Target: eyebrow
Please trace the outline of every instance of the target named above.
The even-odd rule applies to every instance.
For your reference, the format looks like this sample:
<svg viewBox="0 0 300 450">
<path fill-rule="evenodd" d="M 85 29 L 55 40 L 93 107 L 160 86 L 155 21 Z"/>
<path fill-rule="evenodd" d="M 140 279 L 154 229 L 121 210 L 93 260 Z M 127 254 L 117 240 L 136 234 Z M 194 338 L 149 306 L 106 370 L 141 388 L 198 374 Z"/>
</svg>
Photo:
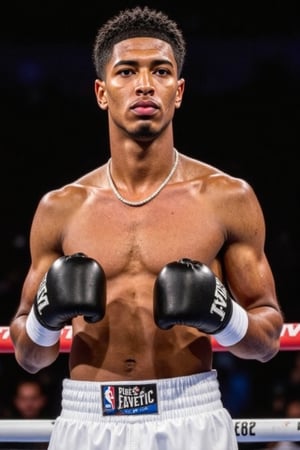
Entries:
<svg viewBox="0 0 300 450">
<path fill-rule="evenodd" d="M 139 64 L 137 60 L 118 60 L 114 66 L 115 67 L 117 67 L 123 65 L 135 66 L 139 65 Z M 168 65 L 172 67 L 173 67 L 173 65 L 171 61 L 166 59 L 155 59 L 157 60 L 153 60 L 151 63 L 152 66 L 163 65 Z"/>
</svg>

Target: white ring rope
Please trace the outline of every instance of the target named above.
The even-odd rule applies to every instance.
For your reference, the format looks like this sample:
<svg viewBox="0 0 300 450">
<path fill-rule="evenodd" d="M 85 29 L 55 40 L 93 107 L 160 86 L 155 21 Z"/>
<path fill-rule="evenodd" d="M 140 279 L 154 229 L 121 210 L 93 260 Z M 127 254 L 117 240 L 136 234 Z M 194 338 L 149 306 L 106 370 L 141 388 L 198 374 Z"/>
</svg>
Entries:
<svg viewBox="0 0 300 450">
<path fill-rule="evenodd" d="M 264 442 L 287 441 L 300 441 L 300 419 L 233 419 L 233 421 L 238 442 Z M 54 420 L 48 420 L 44 419 L 36 420 L 24 420 L 20 419 L 12 420 L 5 420 L 0 420 L 0 442 L 49 442 L 50 437 L 54 424 Z"/>
</svg>

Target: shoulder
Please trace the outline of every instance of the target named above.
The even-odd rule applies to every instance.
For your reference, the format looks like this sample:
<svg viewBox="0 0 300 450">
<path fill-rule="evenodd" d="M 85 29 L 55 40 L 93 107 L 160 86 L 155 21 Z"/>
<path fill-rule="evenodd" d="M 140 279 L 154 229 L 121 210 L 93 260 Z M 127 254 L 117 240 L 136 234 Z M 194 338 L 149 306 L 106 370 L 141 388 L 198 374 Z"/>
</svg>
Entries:
<svg viewBox="0 0 300 450">
<path fill-rule="evenodd" d="M 102 175 L 103 169 L 100 167 L 67 184 L 55 189 L 49 191 L 42 196 L 38 205 L 38 210 L 45 212 L 49 211 L 50 212 L 63 209 L 65 213 L 68 211 L 78 207 L 88 199 L 96 189 L 101 189 L 102 185 Z"/>
<path fill-rule="evenodd" d="M 255 233 L 264 235 L 264 221 L 263 212 L 257 196 L 253 188 L 249 182 L 244 179 L 229 174 L 209 164 L 189 158 L 184 158 L 183 163 L 185 167 L 184 172 L 185 181 L 191 184 L 198 195 L 198 199 L 202 207 L 204 202 L 208 209 L 209 208 L 224 227 L 226 235 L 238 235 L 241 231 L 253 236 Z"/>
<path fill-rule="evenodd" d="M 75 208 L 80 206 L 86 199 L 88 195 L 88 189 L 81 185 L 76 183 L 71 183 L 59 188 L 50 191 L 43 195 L 38 204 L 36 211 L 36 216 L 43 215 L 51 216 L 53 217 L 62 213 L 63 212 L 65 218 L 67 214 Z"/>
<path fill-rule="evenodd" d="M 202 192 L 205 192 L 209 194 L 219 195 L 223 197 L 225 196 L 229 199 L 231 197 L 244 199 L 245 197 L 255 195 L 252 186 L 244 179 L 232 175 L 210 164 L 183 155 L 182 158 L 184 170 L 183 172 L 185 180 L 193 182 L 198 185 Z"/>
<path fill-rule="evenodd" d="M 88 203 L 91 196 L 95 195 L 96 190 L 101 188 L 101 182 L 97 182 L 100 177 L 100 168 L 70 183 L 49 191 L 43 195 L 39 201 L 33 217 L 31 226 L 30 237 L 32 252 L 35 258 L 43 253 L 48 254 L 50 249 L 61 252 L 61 245 L 63 238 L 66 234 L 68 229 L 74 218 L 80 214 Z"/>
</svg>

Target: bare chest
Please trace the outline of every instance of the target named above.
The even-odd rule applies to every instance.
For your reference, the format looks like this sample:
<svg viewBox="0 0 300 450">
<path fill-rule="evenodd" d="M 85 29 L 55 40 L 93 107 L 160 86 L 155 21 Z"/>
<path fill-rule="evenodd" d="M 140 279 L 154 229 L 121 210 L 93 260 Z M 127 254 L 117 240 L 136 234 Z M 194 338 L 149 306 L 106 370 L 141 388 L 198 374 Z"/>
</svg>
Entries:
<svg viewBox="0 0 300 450">
<path fill-rule="evenodd" d="M 81 251 L 96 259 L 102 264 L 107 276 L 112 278 L 124 272 L 135 274 L 145 273 L 157 274 L 164 264 L 185 257 L 199 260 L 209 264 L 216 258 L 223 244 L 223 235 L 214 212 L 212 206 L 204 201 L 187 196 L 183 198 L 170 195 L 166 192 L 142 207 L 131 207 L 123 204 L 114 198 L 106 201 L 99 201 L 96 197 L 88 204 L 84 204 L 74 215 L 67 225 L 64 234 L 63 249 L 66 254 Z"/>
</svg>

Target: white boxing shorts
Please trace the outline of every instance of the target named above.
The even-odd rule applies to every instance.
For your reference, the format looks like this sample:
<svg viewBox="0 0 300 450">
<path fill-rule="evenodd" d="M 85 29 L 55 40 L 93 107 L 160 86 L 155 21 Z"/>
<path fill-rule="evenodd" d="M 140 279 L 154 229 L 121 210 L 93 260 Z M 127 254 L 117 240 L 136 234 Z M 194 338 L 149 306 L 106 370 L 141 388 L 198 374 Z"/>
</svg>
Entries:
<svg viewBox="0 0 300 450">
<path fill-rule="evenodd" d="M 151 380 L 101 383 L 86 381 L 63 380 L 62 401 L 62 408 L 60 416 L 56 420 L 50 438 L 48 450 L 161 450 L 237 450 L 238 446 L 232 419 L 222 403 L 216 370 L 185 377 Z"/>
</svg>

